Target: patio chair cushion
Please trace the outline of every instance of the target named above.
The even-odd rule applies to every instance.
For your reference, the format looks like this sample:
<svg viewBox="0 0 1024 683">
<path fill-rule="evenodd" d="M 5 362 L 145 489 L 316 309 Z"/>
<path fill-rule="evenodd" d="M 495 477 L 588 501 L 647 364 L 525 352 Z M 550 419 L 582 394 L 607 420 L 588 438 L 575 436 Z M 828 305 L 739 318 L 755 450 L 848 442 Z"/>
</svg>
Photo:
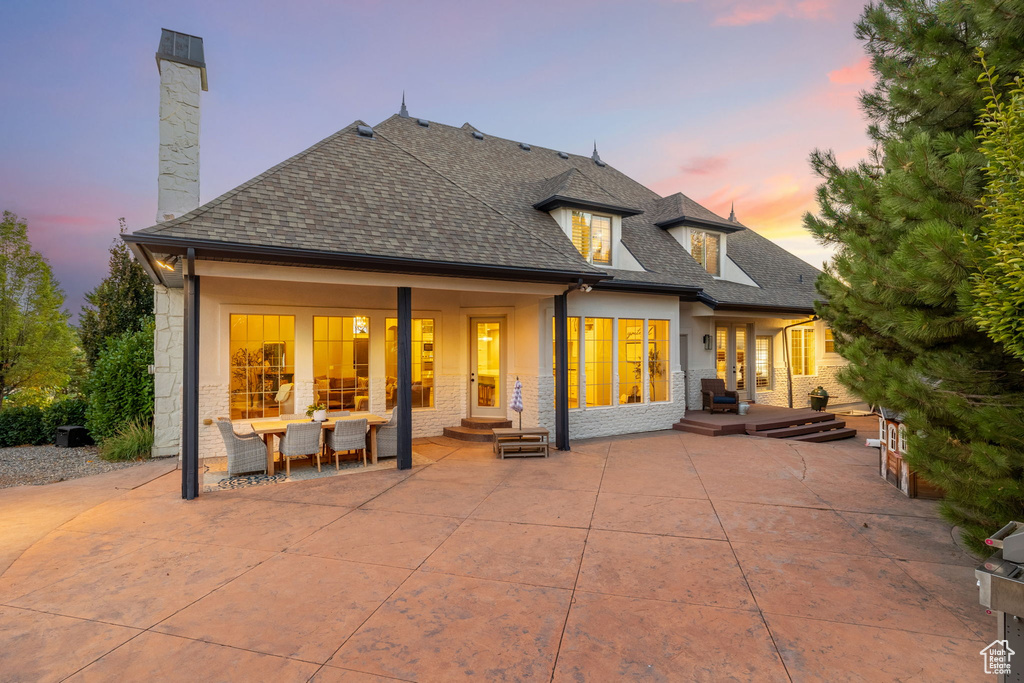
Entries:
<svg viewBox="0 0 1024 683">
<path fill-rule="evenodd" d="M 727 396 L 714 396 L 713 402 L 717 404 L 736 404 L 736 398 Z"/>
</svg>

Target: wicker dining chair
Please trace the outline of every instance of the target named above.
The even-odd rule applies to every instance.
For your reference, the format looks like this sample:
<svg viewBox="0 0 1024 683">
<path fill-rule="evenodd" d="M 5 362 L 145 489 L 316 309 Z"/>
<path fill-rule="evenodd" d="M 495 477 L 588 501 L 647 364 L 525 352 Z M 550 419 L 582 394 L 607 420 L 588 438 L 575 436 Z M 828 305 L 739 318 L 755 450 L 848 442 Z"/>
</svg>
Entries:
<svg viewBox="0 0 1024 683">
<path fill-rule="evenodd" d="M 319 455 L 320 449 L 321 424 L 316 422 L 301 422 L 287 424 L 285 435 L 280 441 L 279 452 L 286 465 L 286 476 L 290 476 L 290 460 L 300 458 L 309 458 L 311 462 Z"/>
<path fill-rule="evenodd" d="M 366 444 L 367 419 L 340 420 L 335 423 L 333 431 L 326 434 L 327 447 L 333 452 L 336 470 L 340 470 L 339 459 L 339 452 L 362 451 L 363 465 L 367 465 L 367 449 Z M 320 470 L 320 459 L 318 455 L 317 462 L 319 472 Z"/>
<path fill-rule="evenodd" d="M 397 428 L 398 410 L 394 408 L 389 422 L 379 427 L 377 433 L 377 458 L 397 457 Z"/>
<path fill-rule="evenodd" d="M 231 422 L 227 420 L 218 420 L 216 424 L 221 433 L 227 453 L 228 467 L 228 476 L 258 471 L 266 471 L 267 453 L 266 447 L 260 436 L 255 433 L 240 435 L 235 432 Z"/>
</svg>

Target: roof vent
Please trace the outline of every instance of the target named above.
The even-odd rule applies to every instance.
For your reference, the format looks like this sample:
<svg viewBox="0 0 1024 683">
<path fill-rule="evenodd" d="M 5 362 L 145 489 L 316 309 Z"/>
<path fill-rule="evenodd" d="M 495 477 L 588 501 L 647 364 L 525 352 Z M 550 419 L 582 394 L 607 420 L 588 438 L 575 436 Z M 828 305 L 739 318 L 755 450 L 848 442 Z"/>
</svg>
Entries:
<svg viewBox="0 0 1024 683">
<path fill-rule="evenodd" d="M 418 125 L 425 128 L 429 127 L 429 121 L 425 119 L 419 118 L 417 120 Z"/>
<path fill-rule="evenodd" d="M 558 152 L 558 156 L 563 159 L 568 159 L 569 157 L 569 155 L 567 153 L 563 152 Z"/>
<path fill-rule="evenodd" d="M 531 150 L 531 146 L 529 144 L 525 143 L 519 143 L 519 147 L 523 150 L 525 151 L 529 151 Z"/>
<path fill-rule="evenodd" d="M 473 131 L 472 134 L 473 138 L 480 140 L 484 139 L 484 135 L 481 133 L 477 131 Z"/>
<path fill-rule="evenodd" d="M 356 129 L 357 134 L 362 137 L 372 138 L 374 134 L 372 127 L 363 125 L 359 125 Z"/>
<path fill-rule="evenodd" d="M 593 153 L 591 159 L 600 167 L 605 167 L 606 163 L 601 160 L 597 150 L 596 144 L 596 140 L 595 140 Z"/>
</svg>

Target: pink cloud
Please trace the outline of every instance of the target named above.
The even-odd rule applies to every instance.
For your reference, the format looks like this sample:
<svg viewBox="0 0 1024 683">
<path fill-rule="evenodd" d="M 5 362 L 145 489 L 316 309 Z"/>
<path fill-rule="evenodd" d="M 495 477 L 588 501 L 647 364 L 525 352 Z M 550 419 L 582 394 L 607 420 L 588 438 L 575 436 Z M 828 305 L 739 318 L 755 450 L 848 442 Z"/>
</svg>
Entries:
<svg viewBox="0 0 1024 683">
<path fill-rule="evenodd" d="M 725 7 L 725 11 L 715 18 L 714 25 L 723 26 L 743 26 L 770 21 L 780 17 L 786 18 L 810 20 L 830 19 L 838 0 L 729 0 L 725 2 L 716 2 L 715 7 Z"/>
<path fill-rule="evenodd" d="M 679 171 L 683 175 L 699 176 L 718 175 L 728 167 L 728 158 L 724 156 L 699 156 L 692 158 L 687 162 L 679 167 Z"/>
<path fill-rule="evenodd" d="M 874 82 L 874 75 L 871 69 L 871 62 L 869 57 L 865 56 L 854 64 L 832 71 L 828 73 L 829 82 L 839 85 L 848 85 L 867 86 Z"/>
</svg>

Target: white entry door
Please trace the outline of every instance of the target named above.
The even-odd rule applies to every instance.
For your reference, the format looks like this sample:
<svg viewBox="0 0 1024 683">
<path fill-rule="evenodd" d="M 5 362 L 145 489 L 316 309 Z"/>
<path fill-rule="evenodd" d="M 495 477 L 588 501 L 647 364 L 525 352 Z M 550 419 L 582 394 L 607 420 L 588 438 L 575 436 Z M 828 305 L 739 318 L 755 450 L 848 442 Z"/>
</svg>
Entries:
<svg viewBox="0 0 1024 683">
<path fill-rule="evenodd" d="M 505 368 L 505 322 L 503 318 L 470 318 L 470 415 L 474 417 L 506 417 L 504 384 Z"/>
<path fill-rule="evenodd" d="M 734 323 L 730 324 L 720 323 L 716 327 L 716 365 L 717 377 L 725 381 L 727 389 L 736 391 L 741 399 L 749 400 L 751 397 L 748 376 L 749 355 L 748 350 L 749 343 L 748 324 Z"/>
</svg>

